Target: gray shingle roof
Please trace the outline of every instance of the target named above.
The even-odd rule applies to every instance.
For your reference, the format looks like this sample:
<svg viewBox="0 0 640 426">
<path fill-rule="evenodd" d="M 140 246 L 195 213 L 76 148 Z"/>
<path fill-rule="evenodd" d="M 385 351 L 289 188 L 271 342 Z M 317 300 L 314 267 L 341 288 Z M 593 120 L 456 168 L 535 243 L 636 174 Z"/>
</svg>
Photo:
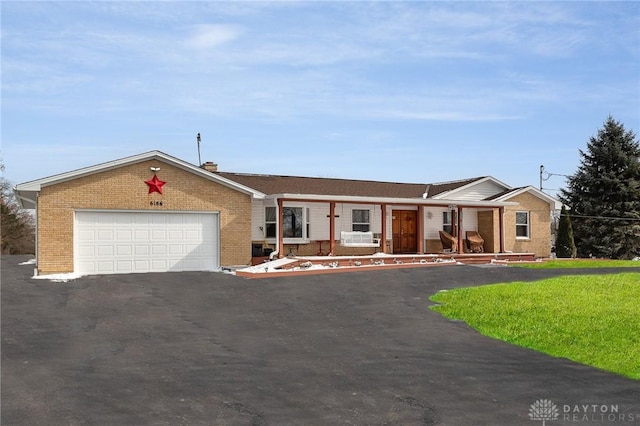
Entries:
<svg viewBox="0 0 640 426">
<path fill-rule="evenodd" d="M 456 181 L 431 184 L 390 182 L 346 179 L 291 176 L 267 175 L 224 172 L 214 172 L 223 177 L 259 191 L 268 195 L 281 193 L 350 196 L 388 197 L 393 198 L 422 198 L 424 193 L 428 190 L 428 197 L 464 186 L 482 178 L 475 178 Z"/>
</svg>

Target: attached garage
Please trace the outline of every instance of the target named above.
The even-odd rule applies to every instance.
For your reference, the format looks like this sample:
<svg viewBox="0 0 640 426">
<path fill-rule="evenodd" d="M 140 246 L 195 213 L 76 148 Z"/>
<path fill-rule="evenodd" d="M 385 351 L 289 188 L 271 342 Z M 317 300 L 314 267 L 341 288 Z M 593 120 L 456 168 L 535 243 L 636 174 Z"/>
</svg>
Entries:
<svg viewBox="0 0 640 426">
<path fill-rule="evenodd" d="M 209 271 L 219 268 L 219 219 L 217 213 L 187 212 L 166 212 L 88 211 L 76 211 L 74 224 L 75 228 L 75 262 L 74 271 L 83 274 L 101 274 L 179 271 Z"/>
<path fill-rule="evenodd" d="M 199 167 L 158 151 L 152 151 L 20 184 L 15 191 L 24 207 L 36 209 L 37 228 L 36 249 L 37 273 L 43 275 L 72 272 L 85 275 L 177 271 L 210 271 L 232 266 L 249 264 L 251 260 L 251 207 L 254 198 L 263 198 L 264 194 Z"/>
</svg>

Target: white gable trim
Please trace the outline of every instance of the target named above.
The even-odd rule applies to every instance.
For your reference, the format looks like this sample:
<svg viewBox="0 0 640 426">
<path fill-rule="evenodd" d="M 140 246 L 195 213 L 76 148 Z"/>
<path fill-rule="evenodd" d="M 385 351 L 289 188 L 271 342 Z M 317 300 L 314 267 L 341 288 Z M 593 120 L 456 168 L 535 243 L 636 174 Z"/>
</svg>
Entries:
<svg viewBox="0 0 640 426">
<path fill-rule="evenodd" d="M 159 151 L 152 151 L 80 169 L 20 184 L 16 186 L 15 190 L 19 197 L 21 193 L 28 194 L 32 194 L 39 191 L 44 187 L 79 178 L 85 176 L 145 161 L 156 159 L 197 175 L 204 178 L 221 184 L 237 191 L 251 195 L 255 198 L 264 198 L 265 194 L 243 185 L 225 178 L 184 161 Z"/>
<path fill-rule="evenodd" d="M 532 186 L 526 186 L 509 192 L 495 199 L 495 201 L 506 201 L 514 197 L 523 193 L 527 192 L 537 197 L 546 201 L 551 205 L 552 209 L 557 210 L 561 209 L 562 203 L 549 195 Z"/>
<path fill-rule="evenodd" d="M 512 188 L 512 187 L 502 182 L 497 179 L 490 176 L 478 179 L 468 184 L 453 190 L 447 191 L 431 197 L 433 199 L 448 199 L 455 200 L 455 194 L 460 192 L 465 191 L 479 184 L 489 181 L 495 184 L 504 188 L 504 190 L 508 190 Z"/>
</svg>

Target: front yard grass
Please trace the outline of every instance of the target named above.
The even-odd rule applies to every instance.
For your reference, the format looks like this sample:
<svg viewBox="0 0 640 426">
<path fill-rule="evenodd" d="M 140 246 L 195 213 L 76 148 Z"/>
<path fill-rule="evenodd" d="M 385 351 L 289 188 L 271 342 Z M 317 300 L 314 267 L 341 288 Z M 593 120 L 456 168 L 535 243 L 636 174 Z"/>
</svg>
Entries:
<svg viewBox="0 0 640 426">
<path fill-rule="evenodd" d="M 485 335 L 549 354 L 556 357 L 562 357 L 635 379 L 640 381 L 640 273 L 622 273 L 607 275 L 567 276 L 553 278 L 531 283 L 518 282 L 457 289 L 440 292 L 432 296 L 431 300 L 440 304 L 430 308 L 449 318 L 463 320 Z"/>
<path fill-rule="evenodd" d="M 514 263 L 509 265 L 512 266 L 527 268 L 553 269 L 556 268 L 599 268 L 622 267 L 636 267 L 640 268 L 640 261 L 626 260 L 594 259 L 553 259 L 540 262 L 518 264 Z"/>
</svg>

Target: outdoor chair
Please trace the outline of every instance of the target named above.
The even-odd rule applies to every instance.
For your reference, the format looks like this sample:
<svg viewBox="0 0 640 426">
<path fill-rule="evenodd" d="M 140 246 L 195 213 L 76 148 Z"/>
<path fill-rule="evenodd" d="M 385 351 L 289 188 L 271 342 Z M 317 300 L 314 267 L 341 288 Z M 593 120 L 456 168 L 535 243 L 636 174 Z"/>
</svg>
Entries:
<svg viewBox="0 0 640 426">
<path fill-rule="evenodd" d="M 484 253 L 484 240 L 480 234 L 476 231 L 466 231 L 466 237 L 469 250 L 474 253 Z"/>
<path fill-rule="evenodd" d="M 457 238 L 453 236 L 445 231 L 439 231 L 439 234 L 442 246 L 444 251 L 456 252 L 457 251 L 458 243 Z"/>
</svg>

